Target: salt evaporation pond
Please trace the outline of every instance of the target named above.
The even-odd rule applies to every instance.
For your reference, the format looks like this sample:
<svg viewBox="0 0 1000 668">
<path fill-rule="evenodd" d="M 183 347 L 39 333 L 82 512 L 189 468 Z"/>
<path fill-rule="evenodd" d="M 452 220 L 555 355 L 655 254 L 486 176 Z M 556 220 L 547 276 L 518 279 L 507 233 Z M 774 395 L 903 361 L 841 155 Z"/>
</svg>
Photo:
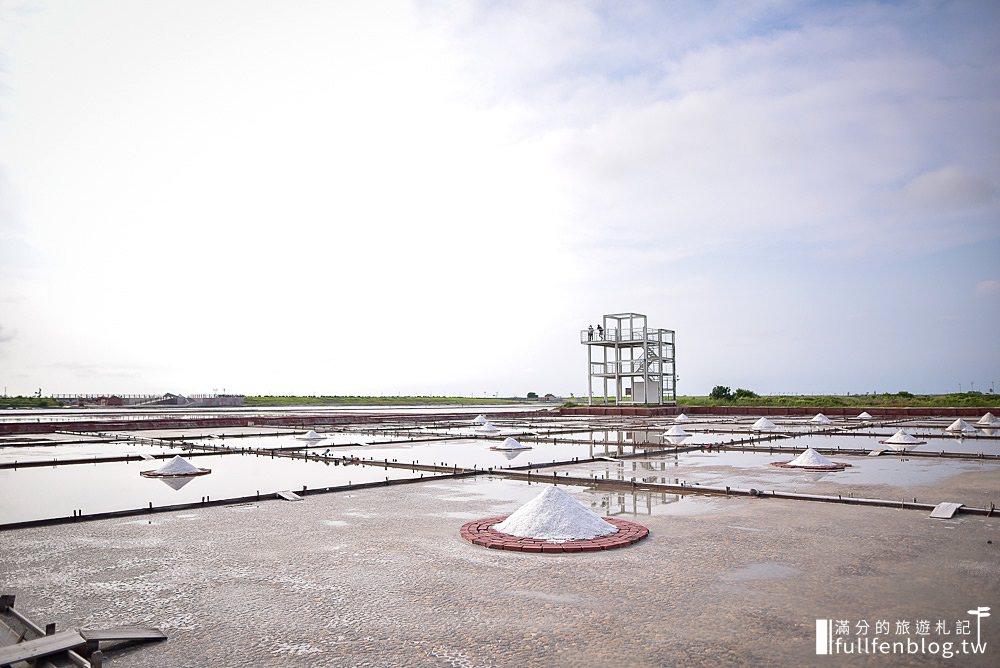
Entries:
<svg viewBox="0 0 1000 668">
<path fill-rule="evenodd" d="M 165 480 L 140 477 L 140 471 L 157 469 L 164 464 L 163 460 L 71 465 L 0 471 L 0 524 L 57 517 L 68 517 L 79 508 L 85 514 L 142 508 L 152 502 L 154 506 L 198 502 L 206 495 L 213 500 L 270 494 L 283 490 L 301 490 L 303 485 L 309 488 L 321 488 L 382 481 L 436 476 L 431 473 L 373 466 L 348 465 L 250 455 L 211 455 L 191 457 L 190 461 L 197 467 L 212 469 L 212 474 L 170 481 L 187 481 L 181 488 L 175 489 Z"/>
<path fill-rule="evenodd" d="M 334 457 L 355 457 L 380 461 L 386 460 L 407 463 L 415 462 L 425 465 L 441 465 L 484 469 L 526 466 L 537 464 L 590 458 L 592 450 L 590 444 L 558 444 L 523 441 L 532 448 L 519 451 L 492 451 L 489 446 L 499 444 L 501 440 L 471 439 L 453 441 L 417 442 L 410 444 L 376 445 L 354 448 L 338 448 L 329 454 Z M 313 452 L 324 447 L 322 445 L 309 450 Z"/>
<path fill-rule="evenodd" d="M 297 449 L 357 445 L 361 443 L 375 443 L 405 440 L 408 436 L 395 436 L 383 434 L 371 434 L 359 432 L 344 433 L 340 432 L 327 434 L 320 431 L 321 438 L 311 441 L 300 438 L 301 434 L 291 433 L 287 435 L 271 436 L 224 437 L 214 438 L 185 439 L 185 443 L 213 447 L 227 447 L 234 450 L 245 449 L 273 449 L 290 448 Z M 412 434 L 415 440 L 422 436 L 418 433 Z"/>
<path fill-rule="evenodd" d="M 628 445 L 674 447 L 674 443 L 668 440 L 664 435 L 673 424 L 660 429 L 650 430 L 630 430 L 626 431 L 606 430 L 595 430 L 591 432 L 577 432 L 573 434 L 564 434 L 553 436 L 557 438 L 570 438 L 584 440 L 592 440 L 597 443 L 622 444 Z M 699 426 L 686 422 L 681 425 L 691 435 L 683 442 L 682 446 L 718 444 L 730 442 L 736 437 L 731 434 L 723 434 L 699 432 Z"/>
<path fill-rule="evenodd" d="M 85 459 L 96 457 L 117 457 L 129 455 L 138 456 L 144 454 L 154 455 L 161 454 L 178 454 L 182 452 L 181 448 L 126 442 L 94 442 L 57 445 L 0 446 L 0 463 Z"/>
<path fill-rule="evenodd" d="M 1000 463 L 975 460 L 908 458 L 902 453 L 883 454 L 879 457 L 863 457 L 840 455 L 827 455 L 835 461 L 853 465 L 842 471 L 815 471 L 773 468 L 770 463 L 776 461 L 789 461 L 798 455 L 791 453 L 779 453 L 728 451 L 679 453 L 676 457 L 633 460 L 589 466 L 586 470 L 599 476 L 607 475 L 610 479 L 629 480 L 633 477 L 638 481 L 672 484 L 677 479 L 701 484 L 786 491 L 796 491 L 805 483 L 818 481 L 838 483 L 845 486 L 860 485 L 927 485 L 961 473 L 980 470 L 1000 471 Z M 579 475 L 580 468 L 558 469 L 559 475 Z M 732 470 L 706 470 L 721 467 L 740 469 L 735 475 Z"/>
<path fill-rule="evenodd" d="M 785 445 L 796 447 L 813 447 L 817 449 L 870 450 L 883 450 L 888 447 L 877 442 L 895 433 L 895 429 L 888 433 L 876 436 L 859 436 L 819 435 L 785 441 L 772 442 L 774 446 Z M 915 446 L 912 451 L 934 453 L 945 452 L 967 454 L 1000 454 L 1000 438 L 971 438 L 961 439 L 948 437 L 946 438 L 929 438 L 925 445 Z M 915 436 L 922 436 L 921 432 L 908 428 L 908 432 Z M 940 436 L 939 432 L 931 435 Z"/>
</svg>

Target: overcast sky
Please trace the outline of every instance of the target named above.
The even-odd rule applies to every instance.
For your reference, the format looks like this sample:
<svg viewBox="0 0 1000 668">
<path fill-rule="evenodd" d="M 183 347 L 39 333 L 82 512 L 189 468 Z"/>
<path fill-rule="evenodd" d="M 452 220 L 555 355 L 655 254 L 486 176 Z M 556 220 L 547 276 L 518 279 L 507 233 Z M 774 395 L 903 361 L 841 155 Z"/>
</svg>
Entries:
<svg viewBox="0 0 1000 668">
<path fill-rule="evenodd" d="M 715 383 L 775 392 L 951 391 L 1000 385 L 1000 8 L 997 2 L 488 2 L 0 1 L 0 382 L 10 392 L 200 392 L 376 394 L 586 393 L 586 352 L 577 332 L 609 312 L 646 312 L 652 325 L 677 330 L 680 393 L 706 393 Z"/>
</svg>

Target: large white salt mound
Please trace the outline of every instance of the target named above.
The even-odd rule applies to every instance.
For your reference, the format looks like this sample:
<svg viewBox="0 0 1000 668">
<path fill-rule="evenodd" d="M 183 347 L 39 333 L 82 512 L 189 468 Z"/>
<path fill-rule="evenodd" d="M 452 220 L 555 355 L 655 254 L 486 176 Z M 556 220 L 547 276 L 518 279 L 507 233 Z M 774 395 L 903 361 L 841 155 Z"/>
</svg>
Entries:
<svg viewBox="0 0 1000 668">
<path fill-rule="evenodd" d="M 683 413 L 681 413 L 674 418 L 674 421 L 679 423 L 680 422 L 684 422 L 689 420 L 688 416 L 687 416 Z"/>
<path fill-rule="evenodd" d="M 975 432 L 977 429 L 960 418 L 956 420 L 945 429 L 945 431 L 954 432 Z"/>
<path fill-rule="evenodd" d="M 754 423 L 751 428 L 755 430 L 771 430 L 776 428 L 776 425 L 771 421 L 765 417 L 761 417 Z"/>
<path fill-rule="evenodd" d="M 856 419 L 865 420 L 870 420 L 874 417 L 866 411 L 859 414 Z"/>
<path fill-rule="evenodd" d="M 475 430 L 486 433 L 495 433 L 501 430 L 487 420 L 487 421 Z"/>
<path fill-rule="evenodd" d="M 665 432 L 664 436 L 687 436 L 690 434 L 679 425 L 675 425 Z"/>
<path fill-rule="evenodd" d="M 834 462 L 822 455 L 812 448 L 808 448 L 807 450 L 796 458 L 787 463 L 786 466 L 795 467 L 816 467 L 835 466 Z"/>
<path fill-rule="evenodd" d="M 471 424 L 476 425 L 483 425 L 487 423 L 487 418 L 481 414 L 474 418 Z"/>
<path fill-rule="evenodd" d="M 977 424 L 982 425 L 990 426 L 997 421 L 996 417 L 990 412 L 988 412 L 978 420 Z"/>
<path fill-rule="evenodd" d="M 915 444 L 920 443 L 919 439 L 906 432 L 903 429 L 899 429 L 894 435 L 882 442 L 889 444 Z"/>
<path fill-rule="evenodd" d="M 822 424 L 830 424 L 831 420 L 826 416 L 822 413 L 817 413 L 810 421 L 811 423 Z"/>
<path fill-rule="evenodd" d="M 313 430 L 309 430 L 307 433 L 299 437 L 302 440 L 320 440 L 324 438 L 324 437 Z"/>
<path fill-rule="evenodd" d="M 512 450 L 529 449 L 532 447 L 521 443 L 512 437 L 507 437 L 503 443 L 494 447 L 494 449 L 501 450 Z"/>
<path fill-rule="evenodd" d="M 166 464 L 155 470 L 155 474 L 178 475 L 198 473 L 202 470 L 194 466 L 181 456 L 177 455 Z"/>
<path fill-rule="evenodd" d="M 505 521 L 493 526 L 496 531 L 520 537 L 526 537 L 554 541 L 582 540 L 600 537 L 617 532 L 618 528 L 607 522 L 557 487 L 549 486 L 543 492 L 510 515 Z"/>
</svg>

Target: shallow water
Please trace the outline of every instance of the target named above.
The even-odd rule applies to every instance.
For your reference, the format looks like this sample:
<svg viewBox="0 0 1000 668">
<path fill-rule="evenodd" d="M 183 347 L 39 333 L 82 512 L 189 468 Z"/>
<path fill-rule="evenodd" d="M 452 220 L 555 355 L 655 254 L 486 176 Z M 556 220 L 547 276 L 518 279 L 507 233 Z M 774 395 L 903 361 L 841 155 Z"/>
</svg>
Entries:
<svg viewBox="0 0 1000 668">
<path fill-rule="evenodd" d="M 384 461 L 413 462 L 426 465 L 456 466 L 462 468 L 505 468 L 589 458 L 608 454 L 607 450 L 599 445 L 536 443 L 523 441 L 532 448 L 516 451 L 502 451 L 490 450 L 490 446 L 500 445 L 503 440 L 470 439 L 452 441 L 416 442 L 409 444 L 376 445 L 354 448 L 339 448 L 329 454 L 336 457 L 350 456 Z"/>
<path fill-rule="evenodd" d="M 10 470 L 0 470 L 0 523 L 5 523 L 72 515 L 73 510 L 81 509 L 84 514 L 141 508 L 152 502 L 154 506 L 199 502 L 205 495 L 214 500 L 272 493 L 282 490 L 301 490 L 303 486 L 319 488 L 406 478 L 432 477 L 436 474 L 373 466 L 328 464 L 320 462 L 250 455 L 211 455 L 192 458 L 194 466 L 213 469 L 211 474 L 191 478 L 155 479 L 140 477 L 140 471 L 157 469 L 163 461 L 119 462 Z"/>
</svg>

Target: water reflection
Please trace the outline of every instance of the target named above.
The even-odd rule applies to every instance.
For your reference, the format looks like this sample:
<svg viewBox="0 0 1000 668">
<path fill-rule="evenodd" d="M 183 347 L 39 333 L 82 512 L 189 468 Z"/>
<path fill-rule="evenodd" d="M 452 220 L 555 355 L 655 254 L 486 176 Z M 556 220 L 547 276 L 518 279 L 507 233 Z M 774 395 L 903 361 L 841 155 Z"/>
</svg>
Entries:
<svg viewBox="0 0 1000 668">
<path fill-rule="evenodd" d="M 193 480 L 195 476 L 186 476 L 184 477 L 163 477 L 157 478 L 162 482 L 172 488 L 173 490 L 178 491 Z"/>
</svg>

